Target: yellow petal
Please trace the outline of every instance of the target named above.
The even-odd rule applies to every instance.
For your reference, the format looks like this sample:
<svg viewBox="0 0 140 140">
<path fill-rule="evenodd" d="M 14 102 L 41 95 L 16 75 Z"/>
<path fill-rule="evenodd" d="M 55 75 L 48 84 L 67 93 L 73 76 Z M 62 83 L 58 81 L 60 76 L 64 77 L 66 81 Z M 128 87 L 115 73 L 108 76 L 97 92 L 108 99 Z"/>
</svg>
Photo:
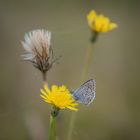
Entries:
<svg viewBox="0 0 140 140">
<path fill-rule="evenodd" d="M 60 88 L 59 86 L 59 90 L 61 91 L 65 91 L 66 89 L 66 88 L 63 84 Z"/>
<path fill-rule="evenodd" d="M 54 92 L 57 92 L 58 88 L 56 85 L 53 85 L 51 89 L 53 93 Z"/>
<path fill-rule="evenodd" d="M 110 30 L 111 30 L 118 27 L 118 25 L 114 23 L 111 23 L 110 26 Z"/>
<path fill-rule="evenodd" d="M 70 106 L 67 106 L 67 108 L 73 110 L 74 111 L 78 111 L 78 109 Z"/>
<path fill-rule="evenodd" d="M 87 16 L 87 19 L 88 23 L 91 28 L 94 28 L 94 23 L 97 16 L 96 17 L 96 13 L 93 9 L 92 12 L 91 10 Z"/>
<path fill-rule="evenodd" d="M 90 20 L 94 18 L 96 18 L 96 12 L 93 10 L 91 10 L 87 16 L 87 19 Z"/>
<path fill-rule="evenodd" d="M 77 103 L 72 103 L 71 106 L 77 106 L 79 104 Z"/>
<path fill-rule="evenodd" d="M 41 93 L 46 96 L 47 96 L 47 93 L 42 89 L 40 89 Z"/>
<path fill-rule="evenodd" d="M 42 95 L 41 93 L 40 95 L 41 97 L 46 100 L 47 98 L 47 97 Z"/>
<path fill-rule="evenodd" d="M 43 100 L 46 102 L 52 104 L 52 102 L 46 99 L 47 100 Z"/>
<path fill-rule="evenodd" d="M 72 98 L 72 96 L 69 91 L 64 85 L 59 87 L 55 85 L 52 86 L 50 91 L 49 89 L 45 84 L 44 87 L 45 90 L 42 89 L 40 90 L 42 94 L 40 95 L 43 99 L 46 102 L 54 106 L 55 106 L 60 109 L 64 109 L 68 108 L 72 110 L 76 111 L 78 110 L 74 107 L 78 104 L 74 102 L 76 101 Z"/>
<path fill-rule="evenodd" d="M 45 84 L 44 83 L 44 88 L 49 95 L 50 93 L 50 91 L 47 85 Z"/>
<path fill-rule="evenodd" d="M 98 16 L 94 10 L 91 10 L 87 16 L 87 20 L 90 27 L 93 32 L 107 32 L 117 27 L 117 24 L 113 23 L 111 23 L 109 18 L 104 16 L 104 15 L 101 14 L 99 15 Z"/>
</svg>

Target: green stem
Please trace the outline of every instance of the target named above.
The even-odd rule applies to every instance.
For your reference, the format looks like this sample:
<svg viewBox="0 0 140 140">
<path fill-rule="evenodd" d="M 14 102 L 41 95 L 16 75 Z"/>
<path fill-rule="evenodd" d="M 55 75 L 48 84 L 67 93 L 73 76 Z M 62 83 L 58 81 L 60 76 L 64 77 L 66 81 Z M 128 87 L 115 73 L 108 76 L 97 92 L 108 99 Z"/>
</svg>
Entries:
<svg viewBox="0 0 140 140">
<path fill-rule="evenodd" d="M 74 126 L 74 125 L 76 118 L 76 113 L 72 113 L 71 120 L 70 119 L 70 124 L 68 133 L 68 137 L 67 140 L 71 140 L 72 138 L 72 134 Z"/>
<path fill-rule="evenodd" d="M 82 74 L 82 82 L 85 81 L 88 75 L 89 70 L 92 62 L 93 61 L 93 57 L 94 43 L 96 42 L 98 35 L 98 33 L 96 32 L 92 32 L 92 35 L 90 40 L 91 44 L 87 47 L 87 49 L 85 57 L 84 66 Z"/>
<path fill-rule="evenodd" d="M 59 109 L 55 107 L 53 107 L 51 111 L 50 121 L 49 132 L 49 140 L 55 140 L 56 138 L 56 128 L 55 130 L 56 124 L 56 118 L 59 112 Z"/>
<path fill-rule="evenodd" d="M 54 140 L 54 139 L 55 135 L 54 137 L 55 129 L 55 123 L 56 117 L 51 114 L 50 119 L 49 133 L 49 140 Z"/>
<path fill-rule="evenodd" d="M 85 81 L 87 76 L 88 76 L 88 73 L 92 62 L 93 52 L 94 46 L 92 45 L 93 46 L 89 45 L 86 52 L 85 59 L 84 66 L 82 74 L 82 81 Z"/>
<path fill-rule="evenodd" d="M 98 33 L 96 32 L 92 32 L 92 35 L 90 39 L 91 44 L 88 46 L 85 57 L 84 66 L 82 74 L 82 82 L 85 81 L 88 74 L 88 72 L 90 68 L 92 62 L 93 54 L 94 45 L 92 45 L 96 42 L 98 35 Z M 70 124 L 68 134 L 68 136 L 67 140 L 72 140 L 72 134 L 74 126 L 76 119 L 76 115 L 77 114 L 73 113 L 70 120 Z"/>
</svg>

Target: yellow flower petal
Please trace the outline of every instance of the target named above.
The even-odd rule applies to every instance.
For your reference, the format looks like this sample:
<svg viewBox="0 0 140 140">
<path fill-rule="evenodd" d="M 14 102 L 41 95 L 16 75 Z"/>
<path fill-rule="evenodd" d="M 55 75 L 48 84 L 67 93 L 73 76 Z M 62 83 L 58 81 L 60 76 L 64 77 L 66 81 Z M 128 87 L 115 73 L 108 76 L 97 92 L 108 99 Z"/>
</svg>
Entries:
<svg viewBox="0 0 140 140">
<path fill-rule="evenodd" d="M 51 89 L 52 89 L 52 92 L 54 92 L 58 91 L 58 87 L 55 85 L 53 85 Z"/>
<path fill-rule="evenodd" d="M 110 26 L 110 30 L 111 30 L 118 27 L 118 25 L 114 23 L 111 23 Z"/>
<path fill-rule="evenodd" d="M 45 84 L 44 83 L 44 88 L 49 95 L 50 91 L 47 85 Z"/>
<path fill-rule="evenodd" d="M 67 108 L 71 110 L 78 111 L 76 110 L 79 110 L 74 107 L 78 105 L 79 104 L 75 103 L 75 101 L 69 91 L 66 87 L 66 86 L 63 85 L 59 87 L 55 85 L 54 84 L 51 88 L 51 90 L 45 85 L 44 84 L 44 89 L 42 89 L 40 90 L 42 94 L 40 95 L 43 99 L 46 102 L 60 109 L 65 109 Z"/>
<path fill-rule="evenodd" d="M 60 88 L 59 86 L 59 90 L 62 91 L 66 91 L 66 88 L 63 84 Z"/>
<path fill-rule="evenodd" d="M 95 11 L 93 10 L 91 10 L 87 16 L 87 19 L 89 26 L 93 32 L 99 32 L 97 33 L 102 32 L 107 32 L 116 28 L 117 26 L 117 24 L 116 23 L 112 23 L 109 18 L 104 16 L 105 15 L 97 15 Z"/>
<path fill-rule="evenodd" d="M 78 111 L 78 109 L 70 106 L 68 106 L 66 107 L 74 111 Z"/>
<path fill-rule="evenodd" d="M 96 16 L 97 16 L 95 11 L 93 10 L 91 10 L 87 16 L 88 19 L 90 20 L 96 18 Z"/>
<path fill-rule="evenodd" d="M 42 89 L 40 89 L 41 93 L 45 96 L 47 96 L 47 93 Z"/>
<path fill-rule="evenodd" d="M 52 103 L 48 100 L 43 100 L 46 102 L 50 104 Z"/>
<path fill-rule="evenodd" d="M 42 95 L 41 93 L 40 95 L 45 101 L 47 98 L 47 97 Z"/>
</svg>

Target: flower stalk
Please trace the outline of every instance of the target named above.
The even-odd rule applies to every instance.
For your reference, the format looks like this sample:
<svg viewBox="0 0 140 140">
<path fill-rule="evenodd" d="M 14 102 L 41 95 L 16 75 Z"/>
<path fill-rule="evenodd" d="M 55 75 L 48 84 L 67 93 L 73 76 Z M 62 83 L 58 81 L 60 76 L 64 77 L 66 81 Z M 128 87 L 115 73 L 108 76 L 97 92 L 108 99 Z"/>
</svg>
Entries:
<svg viewBox="0 0 140 140">
<path fill-rule="evenodd" d="M 98 33 L 96 32 L 92 32 L 92 35 L 90 39 L 91 44 L 88 46 L 86 51 L 84 65 L 82 75 L 82 81 L 86 80 L 86 78 L 88 74 L 88 72 L 90 68 L 91 62 L 92 64 L 92 59 L 93 55 L 94 45 L 93 45 L 96 41 L 98 37 Z"/>
<path fill-rule="evenodd" d="M 95 44 L 100 33 L 106 33 L 116 28 L 117 28 L 117 24 L 113 22 L 111 22 L 109 18 L 104 16 L 105 15 L 99 14 L 101 15 L 97 14 L 94 10 L 91 10 L 87 15 L 87 20 L 91 33 L 90 44 L 87 48 L 85 56 L 84 65 L 82 73 L 82 81 L 85 81 L 88 75 L 89 70 L 92 62 L 93 60 L 93 56 L 94 44 Z M 71 140 L 72 138 L 72 130 L 73 130 L 76 119 L 76 114 L 72 114 L 71 118 L 70 123 L 68 134 L 68 140 Z"/>
<path fill-rule="evenodd" d="M 42 72 L 42 75 L 44 83 L 47 82 L 47 72 Z"/>
<path fill-rule="evenodd" d="M 86 80 L 86 78 L 88 74 L 89 69 L 92 62 L 93 53 L 94 45 L 93 45 L 96 41 L 98 37 L 98 33 L 96 32 L 92 32 L 91 38 L 90 39 L 91 45 L 89 45 L 86 51 L 85 60 L 84 61 L 84 65 L 82 73 L 82 81 Z M 71 140 L 72 138 L 72 134 L 74 126 L 76 119 L 76 115 L 74 112 L 71 117 L 69 129 L 68 133 L 68 137 L 67 140 Z"/>
<path fill-rule="evenodd" d="M 54 140 L 54 133 L 55 129 L 54 131 L 55 127 L 55 117 L 51 115 L 50 117 L 50 121 L 49 132 L 49 140 Z"/>
<path fill-rule="evenodd" d="M 59 109 L 58 109 L 54 107 L 53 108 L 51 112 L 50 119 L 49 133 L 49 135 L 48 139 L 51 140 L 55 140 L 56 134 L 55 135 L 56 129 L 55 131 L 56 123 L 56 118 L 59 112 Z"/>
</svg>

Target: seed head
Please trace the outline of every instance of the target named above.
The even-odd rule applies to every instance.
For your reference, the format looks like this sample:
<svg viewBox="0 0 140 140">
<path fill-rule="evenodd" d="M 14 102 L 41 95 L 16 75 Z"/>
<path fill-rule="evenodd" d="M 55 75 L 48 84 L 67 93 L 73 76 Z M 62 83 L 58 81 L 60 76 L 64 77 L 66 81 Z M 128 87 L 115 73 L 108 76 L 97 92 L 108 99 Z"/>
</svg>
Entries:
<svg viewBox="0 0 140 140">
<path fill-rule="evenodd" d="M 53 51 L 51 45 L 51 32 L 50 32 L 46 30 L 41 29 L 43 30 L 41 30 L 37 29 L 39 30 L 34 30 L 30 32 L 25 34 L 24 39 L 24 41 L 22 41 L 22 44 L 27 53 L 23 55 L 22 55 L 24 60 L 32 62 L 34 66 L 44 73 L 46 73 L 46 71 L 47 71 L 51 68 L 53 63 L 55 62 L 53 60 L 52 62 L 53 56 Z"/>
</svg>

